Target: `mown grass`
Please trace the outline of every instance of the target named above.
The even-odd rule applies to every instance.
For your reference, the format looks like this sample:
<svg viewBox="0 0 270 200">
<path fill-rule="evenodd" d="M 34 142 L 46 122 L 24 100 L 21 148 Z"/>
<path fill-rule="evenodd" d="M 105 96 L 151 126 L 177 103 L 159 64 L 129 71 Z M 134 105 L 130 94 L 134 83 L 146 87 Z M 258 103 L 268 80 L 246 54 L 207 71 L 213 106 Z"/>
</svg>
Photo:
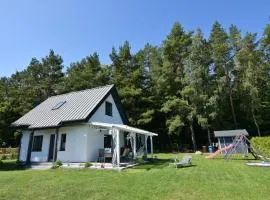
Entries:
<svg viewBox="0 0 270 200">
<path fill-rule="evenodd" d="M 193 166 L 185 168 L 176 169 L 169 165 L 170 159 L 176 156 L 181 158 L 184 154 L 157 154 L 158 160 L 152 163 L 144 164 L 122 172 L 84 169 L 61 169 L 41 171 L 33 170 L 18 170 L 13 166 L 15 162 L 4 163 L 0 169 L 0 199 L 100 199 L 179 199 L 264 199 L 269 199 L 270 177 L 270 168 L 265 168 L 249 167 L 245 165 L 246 160 L 239 157 L 230 161 L 226 161 L 220 158 L 208 160 L 201 156 L 193 156 Z"/>
</svg>

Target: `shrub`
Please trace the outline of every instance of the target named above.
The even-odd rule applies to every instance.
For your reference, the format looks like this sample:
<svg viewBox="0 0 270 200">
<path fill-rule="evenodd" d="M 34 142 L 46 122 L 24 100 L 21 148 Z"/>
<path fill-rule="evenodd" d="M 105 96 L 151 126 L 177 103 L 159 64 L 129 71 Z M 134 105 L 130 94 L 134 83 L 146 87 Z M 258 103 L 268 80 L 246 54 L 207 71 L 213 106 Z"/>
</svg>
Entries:
<svg viewBox="0 0 270 200">
<path fill-rule="evenodd" d="M 268 137 L 253 137 L 251 140 L 251 142 L 255 149 L 262 153 L 269 158 L 270 158 L 270 136 L 266 136 Z"/>
<path fill-rule="evenodd" d="M 91 164 L 93 163 L 88 162 L 87 161 L 84 165 L 85 168 L 87 168 L 93 165 Z"/>
<path fill-rule="evenodd" d="M 0 166 L 3 165 L 3 162 L 0 158 Z"/>
<path fill-rule="evenodd" d="M 52 169 L 56 169 L 63 165 L 62 161 L 58 160 L 55 162 L 54 162 L 52 167 L 50 168 Z"/>
<path fill-rule="evenodd" d="M 8 157 L 4 154 L 3 156 L 2 154 L 1 160 L 6 160 L 7 158 Z"/>
<path fill-rule="evenodd" d="M 19 156 L 18 155 L 13 153 L 10 155 L 10 159 L 15 159 Z"/>
</svg>

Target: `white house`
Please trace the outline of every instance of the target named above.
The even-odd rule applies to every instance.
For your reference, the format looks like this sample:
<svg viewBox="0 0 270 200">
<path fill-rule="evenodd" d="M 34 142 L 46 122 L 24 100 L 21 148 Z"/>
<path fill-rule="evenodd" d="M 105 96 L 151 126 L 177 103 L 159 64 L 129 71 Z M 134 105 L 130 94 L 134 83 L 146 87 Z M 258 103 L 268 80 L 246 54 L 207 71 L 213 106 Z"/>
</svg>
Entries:
<svg viewBox="0 0 270 200">
<path fill-rule="evenodd" d="M 50 97 L 16 121 L 11 124 L 11 126 L 22 132 L 22 136 L 20 146 L 19 159 L 29 164 L 32 162 L 46 162 L 60 160 L 64 162 L 80 162 L 97 161 L 99 156 L 100 149 L 106 149 L 112 158 L 112 163 L 116 165 L 120 164 L 121 151 L 127 142 L 128 137 L 131 144 L 133 158 L 135 158 L 138 147 L 136 144 L 137 139 L 143 137 L 144 142 L 143 149 L 144 153 L 147 154 L 147 141 L 150 137 L 151 154 L 153 150 L 152 136 L 156 136 L 157 134 L 125 125 L 127 123 L 127 119 L 118 96 L 118 93 L 113 85 L 107 86 L 84 90 Z"/>
</svg>

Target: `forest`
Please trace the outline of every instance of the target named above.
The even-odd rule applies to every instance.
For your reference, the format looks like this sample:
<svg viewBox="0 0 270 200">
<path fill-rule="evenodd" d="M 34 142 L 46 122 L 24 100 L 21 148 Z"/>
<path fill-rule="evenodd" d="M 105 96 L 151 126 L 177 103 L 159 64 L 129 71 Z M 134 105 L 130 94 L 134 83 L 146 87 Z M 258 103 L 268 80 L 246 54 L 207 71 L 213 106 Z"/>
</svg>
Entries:
<svg viewBox="0 0 270 200">
<path fill-rule="evenodd" d="M 19 135 L 8 126 L 14 121 L 50 96 L 110 84 L 115 84 L 126 112 L 130 125 L 148 130 L 160 134 L 155 140 L 155 147 L 161 151 L 170 150 L 174 148 L 189 148 L 195 150 L 203 145 L 211 144 L 214 140 L 213 130 L 247 129 L 251 136 L 263 136 L 269 134 L 270 120 L 270 24 L 266 24 L 262 35 L 258 36 L 257 33 L 242 33 L 239 27 L 232 25 L 226 30 L 219 22 L 213 22 L 209 37 L 205 37 L 202 30 L 186 31 L 180 23 L 176 22 L 168 32 L 168 34 L 159 45 L 146 44 L 143 48 L 135 52 L 131 50 L 131 45 L 127 40 L 119 47 L 113 47 L 110 55 L 111 63 L 107 65 L 100 62 L 98 52 L 94 52 L 82 59 L 74 62 L 68 66 L 64 66 L 62 56 L 50 49 L 42 59 L 32 58 L 24 70 L 16 72 L 9 77 L 0 77 L 0 145 L 17 146 Z"/>
</svg>

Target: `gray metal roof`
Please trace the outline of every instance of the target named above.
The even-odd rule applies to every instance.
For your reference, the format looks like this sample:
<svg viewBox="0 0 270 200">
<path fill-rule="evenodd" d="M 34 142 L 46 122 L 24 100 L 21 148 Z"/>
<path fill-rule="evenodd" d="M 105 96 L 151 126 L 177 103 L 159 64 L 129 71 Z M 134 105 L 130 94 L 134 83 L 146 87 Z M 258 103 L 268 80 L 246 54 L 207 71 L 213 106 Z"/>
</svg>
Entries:
<svg viewBox="0 0 270 200">
<path fill-rule="evenodd" d="M 238 129 L 236 130 L 230 130 L 214 131 L 215 138 L 216 137 L 229 137 L 239 135 L 243 135 L 241 134 L 246 135 L 248 135 L 248 132 L 244 129 Z"/>
<path fill-rule="evenodd" d="M 109 85 L 101 87 L 95 88 L 59 95 L 50 97 L 16 121 L 11 124 L 12 127 L 28 126 L 28 128 L 38 128 L 55 127 L 59 126 L 62 122 L 82 121 L 87 119 L 91 114 L 100 104 L 107 96 L 114 87 L 113 85 Z M 66 102 L 57 109 L 51 109 L 61 102 Z"/>
</svg>

